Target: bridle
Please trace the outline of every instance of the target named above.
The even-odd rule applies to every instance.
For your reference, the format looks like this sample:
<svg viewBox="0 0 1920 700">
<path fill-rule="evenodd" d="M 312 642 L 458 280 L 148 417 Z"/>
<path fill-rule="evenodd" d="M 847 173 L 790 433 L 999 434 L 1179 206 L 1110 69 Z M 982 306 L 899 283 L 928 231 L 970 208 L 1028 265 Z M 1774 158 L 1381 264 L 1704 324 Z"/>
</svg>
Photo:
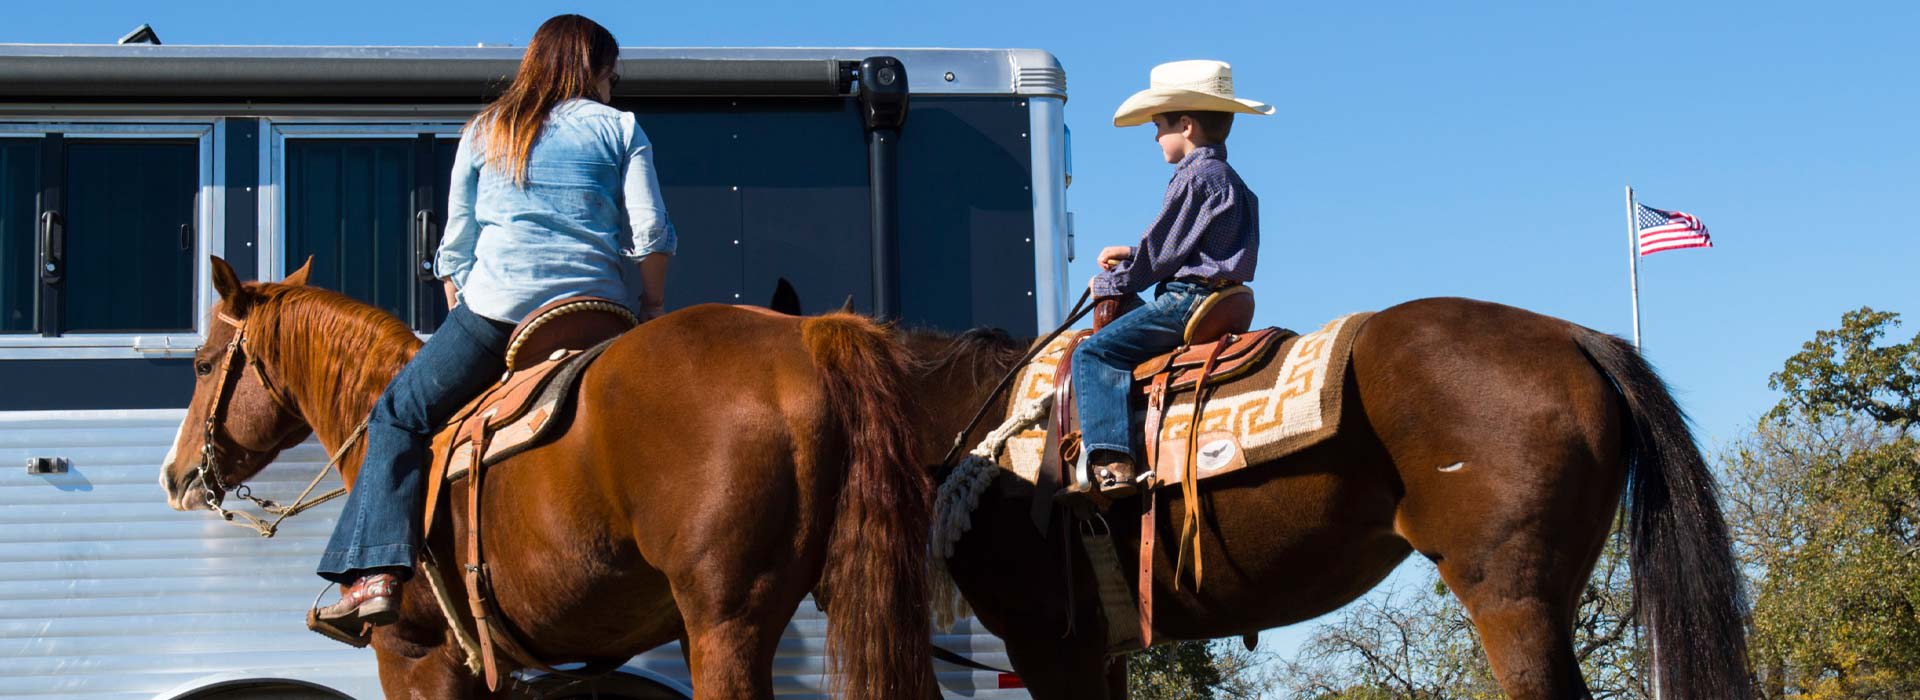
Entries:
<svg viewBox="0 0 1920 700">
<path fill-rule="evenodd" d="M 330 471 L 336 471 L 340 461 L 351 447 L 364 435 L 366 424 L 364 420 L 354 429 L 291 505 L 282 506 L 274 501 L 254 496 L 247 484 L 228 486 L 214 468 L 220 452 L 216 437 L 226 413 L 229 390 L 237 383 L 235 370 L 244 359 L 246 368 L 251 368 L 272 402 L 279 410 L 299 416 L 298 408 L 269 379 L 258 355 L 247 350 L 245 343 L 247 327 L 245 322 L 234 318 L 222 311 L 216 313 L 217 319 L 233 327 L 236 331 L 225 349 L 219 368 L 215 394 L 206 419 L 199 463 L 196 470 L 207 505 L 226 522 L 255 530 L 262 537 L 273 537 L 282 521 L 345 494 L 348 490 L 343 486 L 310 500 L 306 498 Z M 276 516 L 270 521 L 243 511 L 230 510 L 223 507 L 224 497 L 229 493 L 254 504 L 267 514 Z"/>
</svg>

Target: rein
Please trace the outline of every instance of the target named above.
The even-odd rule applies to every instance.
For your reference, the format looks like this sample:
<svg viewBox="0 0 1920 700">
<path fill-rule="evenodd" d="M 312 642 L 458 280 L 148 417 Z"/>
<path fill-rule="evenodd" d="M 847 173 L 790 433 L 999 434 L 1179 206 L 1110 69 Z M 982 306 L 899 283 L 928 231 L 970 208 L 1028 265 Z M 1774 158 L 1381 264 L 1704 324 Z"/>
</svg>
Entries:
<svg viewBox="0 0 1920 700">
<path fill-rule="evenodd" d="M 980 407 L 970 421 L 957 435 L 952 446 L 941 462 L 941 466 L 950 466 L 963 448 L 968 435 L 976 429 L 997 398 L 1004 392 L 1025 366 L 1057 337 L 1094 309 L 1087 303 L 1091 294 L 1090 288 L 1080 296 L 1066 320 L 1046 336 L 1035 343 L 1021 359 L 1014 363 L 996 386 L 983 400 Z"/>
<path fill-rule="evenodd" d="M 329 472 L 338 470 L 338 464 L 365 433 L 366 421 L 360 422 L 291 505 L 283 506 L 271 500 L 253 496 L 248 485 L 227 486 L 213 467 L 219 455 L 216 434 L 225 416 L 227 395 L 233 384 L 233 371 L 243 357 L 268 393 L 270 399 L 279 409 L 299 415 L 297 408 L 269 380 L 256 355 L 246 351 L 244 340 L 247 328 L 245 323 L 220 311 L 216 318 L 236 329 L 233 339 L 227 345 L 214 398 L 205 423 L 200 462 L 196 470 L 207 505 L 226 522 L 237 526 L 251 528 L 262 537 L 272 538 L 284 520 L 341 496 L 348 491 L 343 485 L 310 501 L 306 499 Z M 276 516 L 270 521 L 243 511 L 223 508 L 224 498 L 229 493 L 254 504 L 267 514 Z"/>
</svg>

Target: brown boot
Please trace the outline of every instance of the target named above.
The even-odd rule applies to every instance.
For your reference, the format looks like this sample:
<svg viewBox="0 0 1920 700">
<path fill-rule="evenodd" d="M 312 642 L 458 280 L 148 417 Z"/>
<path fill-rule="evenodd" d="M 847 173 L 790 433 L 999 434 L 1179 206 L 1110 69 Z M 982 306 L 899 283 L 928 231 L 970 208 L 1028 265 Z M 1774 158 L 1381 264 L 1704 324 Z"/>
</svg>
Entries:
<svg viewBox="0 0 1920 700">
<path fill-rule="evenodd" d="M 1107 450 L 1097 450 L 1089 455 L 1088 463 L 1091 476 L 1090 483 L 1075 483 L 1060 492 L 1056 497 L 1069 505 L 1086 503 L 1104 511 L 1111 502 L 1137 494 L 1143 478 L 1136 475 L 1136 469 L 1130 458 L 1123 453 Z"/>
<path fill-rule="evenodd" d="M 400 579 L 393 573 L 371 573 L 342 588 L 341 599 L 333 605 L 317 610 L 316 615 L 321 621 L 345 630 L 357 630 L 363 625 L 379 626 L 392 623 L 397 619 L 399 611 Z"/>
<path fill-rule="evenodd" d="M 1134 495 L 1138 492 L 1138 479 L 1135 466 L 1130 457 L 1122 453 L 1105 450 L 1097 450 L 1089 456 L 1089 466 L 1094 486 L 1102 497 L 1109 499 L 1116 500 Z"/>
</svg>

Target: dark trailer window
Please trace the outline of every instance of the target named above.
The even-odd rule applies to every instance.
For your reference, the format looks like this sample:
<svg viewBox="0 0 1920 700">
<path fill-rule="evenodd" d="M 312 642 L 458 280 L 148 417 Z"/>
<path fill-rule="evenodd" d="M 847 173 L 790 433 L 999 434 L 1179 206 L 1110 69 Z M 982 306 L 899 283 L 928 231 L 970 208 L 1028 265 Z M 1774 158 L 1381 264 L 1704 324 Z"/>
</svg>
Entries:
<svg viewBox="0 0 1920 700">
<path fill-rule="evenodd" d="M 194 203 L 199 181 L 197 142 L 189 141 L 129 141 L 117 139 L 66 141 L 66 299 L 63 328 L 73 332 L 194 331 Z"/>
<path fill-rule="evenodd" d="M 703 302 L 765 304 L 782 276 L 795 283 L 807 314 L 831 310 L 851 298 L 857 309 L 872 309 L 871 247 L 866 138 L 856 104 L 849 100 L 634 100 L 616 105 L 635 112 L 653 144 L 668 210 L 679 232 L 679 250 L 669 274 L 669 302 L 675 308 Z M 899 182 L 901 311 L 906 323 L 956 330 L 982 325 L 1025 331 L 1035 326 L 1033 225 L 1027 107 L 1023 98 L 915 97 L 900 142 Z"/>
<path fill-rule="evenodd" d="M 183 333 L 194 331 L 194 276 L 197 241 L 195 206 L 200 183 L 199 142 L 190 139 L 94 138 L 52 134 L 34 138 L 0 138 L 0 332 L 54 335 L 98 333 Z"/>
<path fill-rule="evenodd" d="M 288 273 L 312 255 L 312 283 L 378 306 L 408 322 L 416 330 L 431 332 L 447 313 L 440 284 L 418 274 L 418 260 L 430 259 L 445 217 L 445 204 L 456 141 L 424 135 L 401 138 L 288 138 L 285 145 L 286 263 Z"/>
<path fill-rule="evenodd" d="M 37 139 L 0 139 L 0 332 L 15 333 L 37 331 L 35 319 L 38 302 L 39 273 L 37 269 L 37 243 L 40 154 L 41 146 Z"/>
</svg>

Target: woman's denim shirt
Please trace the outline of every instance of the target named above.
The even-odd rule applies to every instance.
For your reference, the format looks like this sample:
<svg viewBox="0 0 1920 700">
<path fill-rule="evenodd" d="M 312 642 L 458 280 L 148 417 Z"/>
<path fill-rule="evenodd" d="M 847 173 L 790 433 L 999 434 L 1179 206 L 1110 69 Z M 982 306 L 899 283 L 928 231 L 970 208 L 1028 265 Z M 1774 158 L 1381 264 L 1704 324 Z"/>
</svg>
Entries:
<svg viewBox="0 0 1920 700">
<path fill-rule="evenodd" d="M 460 300 L 477 314 L 500 321 L 518 322 L 535 309 L 554 300 L 581 295 L 601 297 L 635 307 L 642 288 L 637 260 L 654 253 L 673 254 L 678 240 L 664 208 L 649 141 L 632 114 L 593 101 L 576 98 L 554 106 L 530 153 L 525 188 L 484 162 L 483 125 L 470 125 L 462 135 L 453 165 L 447 227 L 436 257 L 436 274 L 457 284 Z"/>
</svg>

